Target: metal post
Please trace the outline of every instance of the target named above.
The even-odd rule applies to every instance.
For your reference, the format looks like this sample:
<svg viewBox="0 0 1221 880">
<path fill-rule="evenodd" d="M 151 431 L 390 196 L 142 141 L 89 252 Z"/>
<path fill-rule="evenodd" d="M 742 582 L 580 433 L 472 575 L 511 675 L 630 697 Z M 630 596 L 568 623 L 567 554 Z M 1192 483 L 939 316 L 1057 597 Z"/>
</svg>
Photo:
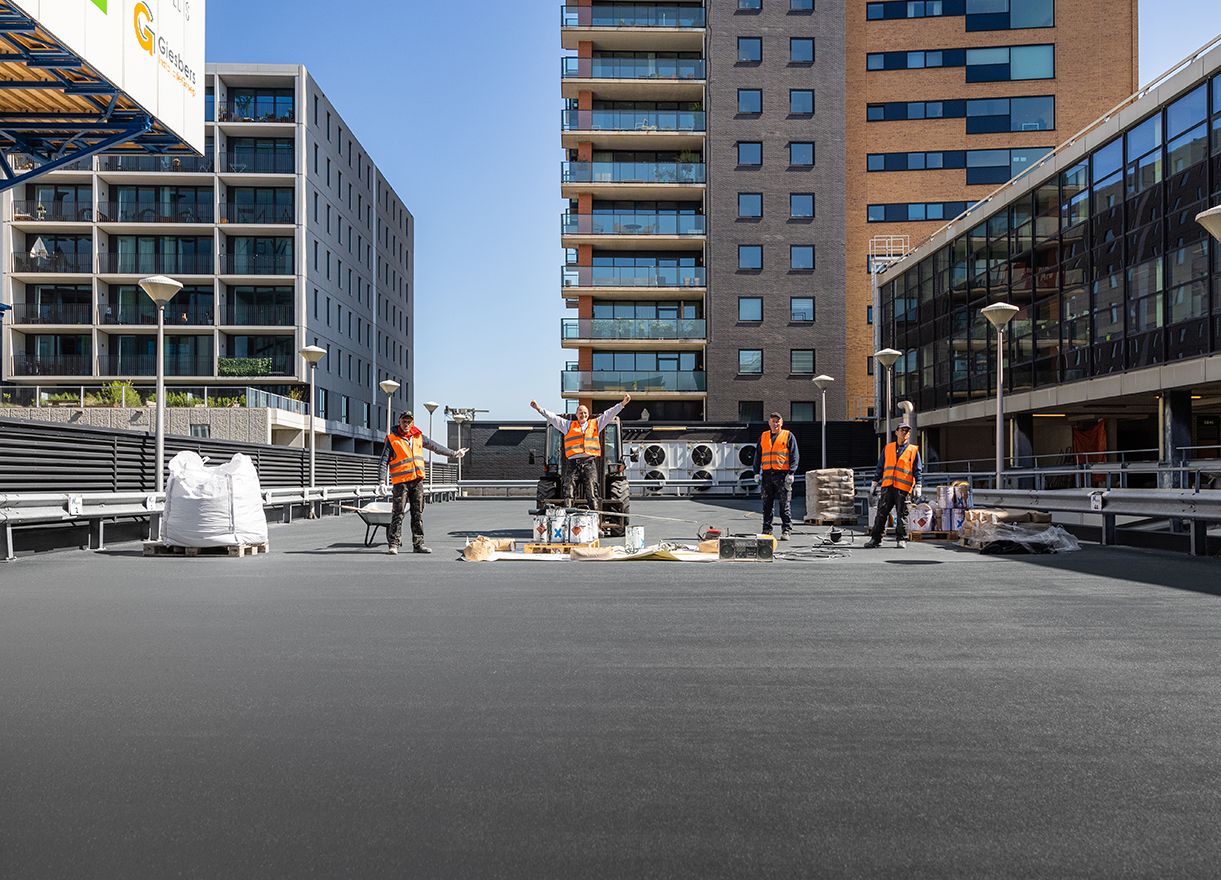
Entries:
<svg viewBox="0 0 1221 880">
<path fill-rule="evenodd" d="M 826 388 L 821 390 L 821 468 L 826 471 L 827 467 L 827 449 L 826 426 L 827 417 L 826 408 Z"/>
<path fill-rule="evenodd" d="M 157 303 L 158 320 L 156 354 L 156 394 L 155 465 L 155 491 L 161 494 L 164 490 L 164 426 L 165 394 L 163 352 L 164 338 L 164 303 Z"/>
<path fill-rule="evenodd" d="M 430 492 L 434 484 L 433 455 L 431 448 L 428 451 L 428 466 L 429 488 Z M 435 406 L 429 410 L 429 439 L 433 440 L 433 417 Z M 460 467 L 460 459 L 459 461 L 459 469 Z"/>
<path fill-rule="evenodd" d="M 883 442 L 883 446 L 891 441 L 891 418 L 893 387 L 893 372 L 894 368 L 893 364 L 887 368 L 886 377 L 886 398 L 885 402 L 886 410 L 885 420 L 886 424 L 886 431 Z"/>
<path fill-rule="evenodd" d="M 1002 489 L 1003 455 L 1004 448 L 1003 435 L 1003 347 L 1004 331 L 1003 327 L 997 327 L 997 384 L 996 407 L 996 424 L 995 428 L 996 438 L 995 476 L 994 489 Z"/>
<path fill-rule="evenodd" d="M 309 488 L 313 488 L 315 484 L 315 419 L 316 397 L 315 383 L 316 363 L 310 363 L 310 399 L 308 411 L 309 427 Z M 313 508 L 312 501 L 309 505 L 312 516 Z"/>
<path fill-rule="evenodd" d="M 392 396 L 387 395 L 386 426 L 386 435 L 389 436 L 392 429 Z"/>
<path fill-rule="evenodd" d="M 460 490 L 462 467 L 462 459 L 458 457 L 457 464 L 457 482 Z M 455 419 L 458 432 L 458 448 L 461 449 L 461 441 L 462 419 Z"/>
</svg>

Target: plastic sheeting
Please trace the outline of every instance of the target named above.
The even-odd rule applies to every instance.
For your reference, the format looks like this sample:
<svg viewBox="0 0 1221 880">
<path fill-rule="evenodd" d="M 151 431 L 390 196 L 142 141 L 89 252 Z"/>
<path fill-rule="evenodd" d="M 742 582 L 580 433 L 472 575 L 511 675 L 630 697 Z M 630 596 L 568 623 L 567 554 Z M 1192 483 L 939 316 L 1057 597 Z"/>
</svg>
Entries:
<svg viewBox="0 0 1221 880">
<path fill-rule="evenodd" d="M 258 474 L 250 458 L 238 452 L 229 462 L 213 467 L 207 466 L 196 452 L 182 450 L 170 461 L 161 539 L 167 544 L 189 547 L 252 545 L 267 542 L 267 526 Z"/>
<path fill-rule="evenodd" d="M 1042 523 L 984 523 L 976 526 L 971 542 L 984 554 L 1046 554 L 1079 551 L 1080 545 L 1076 538 L 1059 526 Z"/>
</svg>

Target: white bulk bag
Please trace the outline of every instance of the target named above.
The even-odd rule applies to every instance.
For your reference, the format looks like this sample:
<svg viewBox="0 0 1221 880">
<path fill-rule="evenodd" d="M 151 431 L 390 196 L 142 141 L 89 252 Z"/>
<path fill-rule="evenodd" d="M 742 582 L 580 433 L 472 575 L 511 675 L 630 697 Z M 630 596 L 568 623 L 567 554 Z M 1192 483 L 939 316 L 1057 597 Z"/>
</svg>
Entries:
<svg viewBox="0 0 1221 880">
<path fill-rule="evenodd" d="M 181 451 L 170 461 L 162 532 L 164 543 L 190 547 L 249 545 L 267 542 L 267 526 L 257 471 L 248 456 L 237 452 L 228 463 L 213 467 L 206 466 L 198 454 L 191 451 Z"/>
</svg>

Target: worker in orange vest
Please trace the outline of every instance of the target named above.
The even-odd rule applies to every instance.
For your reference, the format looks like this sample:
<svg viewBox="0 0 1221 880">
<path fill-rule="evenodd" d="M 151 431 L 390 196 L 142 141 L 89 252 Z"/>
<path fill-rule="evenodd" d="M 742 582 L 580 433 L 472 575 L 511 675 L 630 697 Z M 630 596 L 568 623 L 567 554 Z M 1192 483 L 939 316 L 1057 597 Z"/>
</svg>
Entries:
<svg viewBox="0 0 1221 880">
<path fill-rule="evenodd" d="M 429 450 L 451 458 L 462 458 L 467 451 L 466 447 L 455 451 L 433 441 L 414 426 L 414 417 L 412 411 L 403 411 L 400 416 L 398 424 L 386 438 L 380 464 L 380 495 L 391 494 L 393 503 L 392 517 L 388 530 L 388 554 L 398 554 L 401 543 L 402 524 L 406 507 L 410 505 L 413 548 L 414 553 L 432 553 L 424 544 L 423 511 L 425 501 L 424 490 L 426 472 L 424 451 Z"/>
<path fill-rule="evenodd" d="M 603 426 L 611 422 L 630 401 L 630 394 L 625 394 L 622 400 L 595 418 L 591 419 L 589 409 L 583 404 L 577 407 L 575 419 L 569 420 L 541 407 L 533 399 L 530 403 L 531 408 L 540 413 L 562 436 L 564 457 L 563 484 L 564 505 L 571 508 L 575 495 L 574 489 L 578 483 L 584 487 L 585 496 L 589 499 L 594 510 L 600 510 L 600 494 L 598 490 L 597 460 L 601 455 L 600 433 Z"/>
<path fill-rule="evenodd" d="M 791 512 L 791 498 L 799 459 L 797 443 L 793 434 L 783 428 L 783 419 L 779 412 L 771 412 L 769 419 L 769 429 L 762 433 L 755 457 L 754 468 L 756 476 L 760 477 L 763 509 L 763 534 L 772 534 L 775 502 L 780 501 L 782 532 L 779 540 L 788 541 L 792 529 Z"/>
<path fill-rule="evenodd" d="M 911 426 L 902 422 L 895 431 L 896 440 L 887 444 L 879 458 L 874 480 L 871 484 L 871 497 L 877 500 L 877 511 L 870 539 L 863 547 L 874 548 L 879 547 L 890 512 L 895 511 L 895 529 L 898 549 L 906 548 L 908 501 L 920 498 L 923 463 L 917 446 L 909 442 Z"/>
</svg>

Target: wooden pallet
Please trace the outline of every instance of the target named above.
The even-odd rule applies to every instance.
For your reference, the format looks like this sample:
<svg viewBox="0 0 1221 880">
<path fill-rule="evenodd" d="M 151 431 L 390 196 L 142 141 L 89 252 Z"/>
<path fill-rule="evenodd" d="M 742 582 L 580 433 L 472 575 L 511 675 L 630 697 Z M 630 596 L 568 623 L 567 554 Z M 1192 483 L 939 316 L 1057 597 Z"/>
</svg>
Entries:
<svg viewBox="0 0 1221 880">
<path fill-rule="evenodd" d="M 182 557 L 215 556 L 236 557 L 251 556 L 269 553 L 269 543 L 262 543 L 249 545 L 243 544 L 228 546 L 190 547 L 164 544 L 159 542 L 144 542 L 144 556 L 171 556 Z"/>
<path fill-rule="evenodd" d="M 909 536 L 912 541 L 951 541 L 958 540 L 959 536 L 958 531 L 932 530 L 924 530 L 920 531 L 912 531 Z"/>
<path fill-rule="evenodd" d="M 859 517 L 855 516 L 835 516 L 807 517 L 802 521 L 806 524 L 824 526 L 834 526 L 838 525 L 849 526 L 858 525 Z"/>
<path fill-rule="evenodd" d="M 600 546 L 600 541 L 596 539 L 592 542 L 576 544 L 570 543 L 550 543 L 546 544 L 536 543 L 526 543 L 523 548 L 525 554 L 569 554 L 573 548 L 596 548 Z"/>
</svg>

